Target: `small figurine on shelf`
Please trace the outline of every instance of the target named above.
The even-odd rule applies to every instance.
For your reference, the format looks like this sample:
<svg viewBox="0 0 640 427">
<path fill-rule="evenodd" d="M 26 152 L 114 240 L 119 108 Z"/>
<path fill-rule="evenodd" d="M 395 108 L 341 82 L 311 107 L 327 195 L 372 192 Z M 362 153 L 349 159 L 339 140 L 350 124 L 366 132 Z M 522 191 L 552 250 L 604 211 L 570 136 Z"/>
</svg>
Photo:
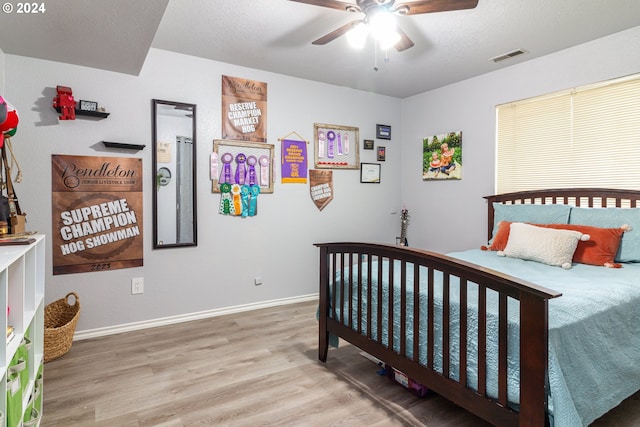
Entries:
<svg viewBox="0 0 640 427">
<path fill-rule="evenodd" d="M 400 237 L 396 239 L 399 245 L 404 246 L 408 246 L 407 233 L 407 229 L 409 222 L 409 215 L 408 211 L 404 205 L 403 206 L 400 217 L 401 221 L 401 230 Z"/>
<path fill-rule="evenodd" d="M 74 98 L 72 94 L 72 90 L 70 87 L 62 86 L 56 86 L 57 94 L 53 101 L 53 108 L 60 108 L 61 115 L 59 117 L 60 120 L 75 120 L 75 109 L 76 103 Z"/>
</svg>

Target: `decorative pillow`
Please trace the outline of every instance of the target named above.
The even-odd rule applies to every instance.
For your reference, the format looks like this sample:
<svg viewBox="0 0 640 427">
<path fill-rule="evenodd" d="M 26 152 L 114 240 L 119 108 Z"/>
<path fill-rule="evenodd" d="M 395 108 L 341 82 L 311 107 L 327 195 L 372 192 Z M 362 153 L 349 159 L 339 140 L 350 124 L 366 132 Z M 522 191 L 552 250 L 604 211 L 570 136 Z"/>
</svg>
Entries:
<svg viewBox="0 0 640 427">
<path fill-rule="evenodd" d="M 504 251 L 498 251 L 496 255 L 535 261 L 555 266 L 560 266 L 565 269 L 570 269 L 573 255 L 580 240 L 588 240 L 590 236 L 577 231 L 545 228 L 523 223 L 512 223 L 510 227 L 509 239 Z"/>
<path fill-rule="evenodd" d="M 624 233 L 631 228 L 626 224 L 618 228 L 602 228 L 589 226 L 570 224 L 549 224 L 543 226 L 549 228 L 571 230 L 579 231 L 590 236 L 589 241 L 579 241 L 573 257 L 573 262 L 619 269 L 622 265 L 614 261 Z"/>
<path fill-rule="evenodd" d="M 630 230 L 623 235 L 615 259 L 616 262 L 640 262 L 640 208 L 581 208 L 573 207 L 571 210 L 569 224 L 576 224 L 607 228 L 613 228 L 617 227 L 621 224 L 629 224 Z"/>
<path fill-rule="evenodd" d="M 502 221 L 519 222 L 542 224 L 568 224 L 571 208 L 569 205 L 552 204 L 543 205 L 527 204 L 513 204 L 509 205 L 493 202 L 494 214 L 494 220 L 493 237 L 497 232 L 497 224 Z"/>
<path fill-rule="evenodd" d="M 602 228 L 589 226 L 570 224 L 531 224 L 540 227 L 580 231 L 590 236 L 590 240 L 586 241 L 579 241 L 575 252 L 573 256 L 573 262 L 592 265 L 603 266 L 613 268 L 619 268 L 623 266 L 615 261 L 615 257 L 619 247 L 624 231 L 630 231 L 631 227 L 626 224 L 618 228 Z M 501 251 L 505 249 L 509 238 L 511 221 L 501 221 L 498 225 L 498 230 L 494 237 L 490 246 L 481 246 L 481 250 L 486 250 Z"/>
<path fill-rule="evenodd" d="M 494 228 L 494 234 L 489 246 L 481 246 L 482 251 L 483 250 L 500 251 L 505 249 L 509 236 L 511 221 L 506 221 L 502 220 Z"/>
</svg>

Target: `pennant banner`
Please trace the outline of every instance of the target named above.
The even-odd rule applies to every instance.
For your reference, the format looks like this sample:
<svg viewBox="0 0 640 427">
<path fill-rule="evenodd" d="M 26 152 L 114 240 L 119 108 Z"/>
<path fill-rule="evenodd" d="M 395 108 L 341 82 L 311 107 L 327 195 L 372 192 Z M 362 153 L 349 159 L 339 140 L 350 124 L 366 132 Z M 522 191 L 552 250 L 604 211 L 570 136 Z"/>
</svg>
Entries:
<svg viewBox="0 0 640 427">
<path fill-rule="evenodd" d="M 310 192 L 311 197 L 319 210 L 322 211 L 333 199 L 333 171 L 321 170 L 309 170 Z"/>
<path fill-rule="evenodd" d="M 281 166 L 281 183 L 307 183 L 307 145 L 306 141 L 285 140 L 282 140 L 281 153 L 282 151 Z"/>
</svg>

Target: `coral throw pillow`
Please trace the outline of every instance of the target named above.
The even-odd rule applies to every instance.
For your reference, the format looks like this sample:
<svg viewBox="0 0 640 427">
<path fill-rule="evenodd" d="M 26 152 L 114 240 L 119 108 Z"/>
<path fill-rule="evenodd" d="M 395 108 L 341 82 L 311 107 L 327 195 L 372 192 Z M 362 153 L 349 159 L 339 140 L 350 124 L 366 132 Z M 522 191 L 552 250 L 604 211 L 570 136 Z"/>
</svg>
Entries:
<svg viewBox="0 0 640 427">
<path fill-rule="evenodd" d="M 624 232 L 630 230 L 630 226 L 624 225 L 619 228 L 602 228 L 590 226 L 567 224 L 531 224 L 540 227 L 579 231 L 590 236 L 590 240 L 586 241 L 579 241 L 575 252 L 573 256 L 573 262 L 585 264 L 615 268 L 620 268 L 622 265 L 614 261 L 616 255 Z M 511 222 L 507 221 L 501 221 L 498 225 L 498 229 L 490 246 L 481 246 L 483 250 L 503 251 L 507 244 L 509 237 Z"/>
</svg>

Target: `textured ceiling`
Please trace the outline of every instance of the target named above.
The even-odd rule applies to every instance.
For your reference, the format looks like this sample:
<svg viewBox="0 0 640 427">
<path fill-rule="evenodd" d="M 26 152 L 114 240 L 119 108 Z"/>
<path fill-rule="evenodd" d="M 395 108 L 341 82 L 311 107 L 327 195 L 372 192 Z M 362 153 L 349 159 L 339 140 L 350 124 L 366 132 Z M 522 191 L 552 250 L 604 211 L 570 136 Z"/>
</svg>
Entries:
<svg viewBox="0 0 640 427">
<path fill-rule="evenodd" d="M 323 46 L 311 45 L 313 40 L 363 15 L 284 0 L 58 0 L 46 2 L 47 12 L 37 15 L 0 14 L 0 48 L 6 53 L 47 59 L 138 75 L 150 46 L 219 61 L 402 98 L 495 70 L 640 25 L 640 0 L 480 0 L 476 9 L 399 17 L 400 27 L 416 44 L 405 52 L 388 51 L 388 59 L 371 44 L 359 51 L 351 49 L 343 37 Z M 520 48 L 529 53 L 495 64 L 490 58 Z"/>
</svg>

